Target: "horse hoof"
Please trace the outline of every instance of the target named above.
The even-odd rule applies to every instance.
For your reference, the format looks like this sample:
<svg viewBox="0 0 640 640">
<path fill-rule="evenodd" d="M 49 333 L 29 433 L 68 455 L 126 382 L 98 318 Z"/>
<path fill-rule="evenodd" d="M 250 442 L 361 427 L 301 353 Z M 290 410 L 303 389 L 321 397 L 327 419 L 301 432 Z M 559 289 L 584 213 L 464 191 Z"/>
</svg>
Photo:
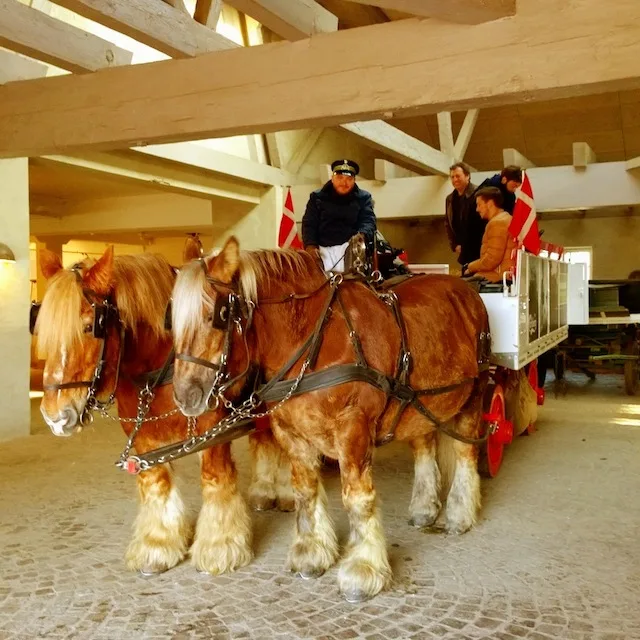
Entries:
<svg viewBox="0 0 640 640">
<path fill-rule="evenodd" d="M 435 523 L 437 516 L 430 516 L 427 514 L 416 514 L 409 519 L 409 525 L 413 527 L 421 529 L 425 528 L 430 527 Z"/>
<path fill-rule="evenodd" d="M 297 572 L 297 575 L 304 580 L 309 580 L 316 579 L 320 577 L 324 574 L 324 570 L 316 569 L 308 569 L 302 570 Z"/>
<path fill-rule="evenodd" d="M 261 512 L 264 511 L 269 511 L 274 509 L 276 505 L 276 500 L 271 498 L 254 498 L 250 500 L 250 505 L 253 511 Z"/>
<path fill-rule="evenodd" d="M 144 578 L 149 578 L 157 576 L 165 572 L 167 569 L 154 569 L 150 567 L 146 567 L 139 570 L 140 576 Z"/>
<path fill-rule="evenodd" d="M 344 598 L 348 603 L 353 604 L 358 604 L 366 601 L 370 599 L 371 597 L 363 591 L 354 589 L 347 591 L 342 594 Z"/>
<path fill-rule="evenodd" d="M 291 512 L 295 511 L 295 503 L 294 499 L 278 499 L 277 503 L 277 507 L 279 511 L 284 512 Z"/>
</svg>

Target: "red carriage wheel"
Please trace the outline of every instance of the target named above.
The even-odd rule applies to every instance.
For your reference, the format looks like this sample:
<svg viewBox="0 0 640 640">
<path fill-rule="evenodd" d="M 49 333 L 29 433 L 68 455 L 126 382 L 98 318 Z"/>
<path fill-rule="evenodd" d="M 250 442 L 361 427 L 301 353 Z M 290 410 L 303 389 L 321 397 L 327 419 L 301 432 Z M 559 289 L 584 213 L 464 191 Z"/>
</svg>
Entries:
<svg viewBox="0 0 640 640">
<path fill-rule="evenodd" d="M 496 477 L 502 461 L 504 446 L 511 443 L 513 436 L 513 425 L 505 416 L 505 406 L 504 393 L 501 385 L 497 384 L 494 388 L 489 407 L 489 412 L 483 415 L 483 419 L 487 424 L 487 428 L 493 429 L 493 433 L 488 437 L 482 450 L 479 462 L 479 472 L 486 477 Z"/>
<path fill-rule="evenodd" d="M 537 359 L 532 361 L 529 365 L 528 374 L 528 379 L 531 386 L 536 392 L 537 400 L 537 404 L 540 406 L 544 404 L 545 394 L 544 389 L 538 386 L 538 363 Z"/>
</svg>

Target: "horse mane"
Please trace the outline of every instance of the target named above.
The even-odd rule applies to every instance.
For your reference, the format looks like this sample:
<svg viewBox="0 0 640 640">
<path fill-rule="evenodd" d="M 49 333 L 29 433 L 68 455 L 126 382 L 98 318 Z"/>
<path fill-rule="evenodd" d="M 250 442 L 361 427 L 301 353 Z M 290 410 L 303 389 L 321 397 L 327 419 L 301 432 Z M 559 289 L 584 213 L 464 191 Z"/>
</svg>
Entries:
<svg viewBox="0 0 640 640">
<path fill-rule="evenodd" d="M 114 276 L 113 297 L 123 325 L 136 338 L 140 325 L 147 325 L 157 339 L 165 338 L 164 315 L 174 282 L 173 269 L 162 255 L 145 253 L 136 255 L 115 256 L 114 261 Z M 43 358 L 61 348 L 68 350 L 82 339 L 83 331 L 81 312 L 83 298 L 82 285 L 73 270 L 62 269 L 50 279 L 40 309 L 36 326 L 37 344 L 39 357 Z M 91 268 L 96 262 L 88 258 L 79 265 L 82 273 Z"/>
<path fill-rule="evenodd" d="M 240 251 L 239 281 L 244 297 L 258 306 L 260 295 L 265 288 L 267 281 L 275 279 L 279 282 L 298 288 L 306 279 L 320 275 L 321 271 L 307 252 L 290 249 Z M 213 299 L 205 292 L 206 275 L 199 260 L 184 265 L 179 273 L 174 293 L 172 308 L 172 322 L 176 336 L 191 341 L 200 325 L 201 311 L 203 303 L 206 308 L 213 309 Z M 216 249 L 204 257 L 206 264 L 220 252 Z"/>
</svg>

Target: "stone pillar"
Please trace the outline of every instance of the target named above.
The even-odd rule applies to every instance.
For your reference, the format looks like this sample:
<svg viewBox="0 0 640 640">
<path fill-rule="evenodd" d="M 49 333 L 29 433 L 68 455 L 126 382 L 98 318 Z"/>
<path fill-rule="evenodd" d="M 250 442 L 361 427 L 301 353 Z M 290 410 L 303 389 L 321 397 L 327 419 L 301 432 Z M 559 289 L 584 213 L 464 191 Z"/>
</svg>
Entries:
<svg viewBox="0 0 640 640">
<path fill-rule="evenodd" d="M 15 255 L 16 263 L 0 263 L 0 385 L 2 400 L 0 411 L 0 441 L 30 434 L 30 412 L 29 385 L 31 337 L 28 328 L 30 285 L 29 227 L 29 197 L 28 158 L 0 159 L 0 241 L 8 245 Z"/>
</svg>

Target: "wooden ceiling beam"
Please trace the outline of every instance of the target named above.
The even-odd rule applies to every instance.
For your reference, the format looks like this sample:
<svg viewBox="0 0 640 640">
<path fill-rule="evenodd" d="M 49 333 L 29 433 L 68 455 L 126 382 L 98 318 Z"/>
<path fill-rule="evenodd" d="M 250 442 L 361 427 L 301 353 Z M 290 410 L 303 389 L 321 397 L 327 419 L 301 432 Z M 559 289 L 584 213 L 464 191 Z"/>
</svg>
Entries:
<svg viewBox="0 0 640 640">
<path fill-rule="evenodd" d="M 193 17 L 198 22 L 210 28 L 215 30 L 222 8 L 222 0 L 197 0 Z"/>
<path fill-rule="evenodd" d="M 429 17 L 464 24 L 478 24 L 506 17 L 516 15 L 516 0 L 348 0 L 357 4 L 371 5 L 385 9 L 397 10 L 404 13 L 422 17 Z"/>
<path fill-rule="evenodd" d="M 338 27 L 338 18 L 313 0 L 226 0 L 227 4 L 234 7 L 239 11 L 253 18 L 279 36 L 290 41 L 301 40 L 318 33 L 337 31 Z"/>
<path fill-rule="evenodd" d="M 8 82 L 41 78 L 46 76 L 48 67 L 44 64 L 24 57 L 16 53 L 0 49 L 0 85 Z"/>
<path fill-rule="evenodd" d="M 309 41 L 284 42 L 201 55 L 194 58 L 115 68 L 83 76 L 62 76 L 0 86 L 0 157 L 29 156 L 92 149 L 106 149 L 301 128 L 315 128 L 353 122 L 521 103 L 640 88 L 640 4 L 635 0 L 616 0 L 627 18 L 621 23 L 600 0 L 583 0 L 558 6 L 554 0 L 536 0 L 536 10 L 516 15 L 510 20 L 471 26 L 425 20 L 405 20 L 324 35 Z M 438 83 L 437 78 L 462 78 L 469 74 L 469 59 L 482 71 L 482 82 Z M 504 76 L 504 59 L 519 60 L 518 70 Z M 555 6 L 555 20 L 548 22 L 548 10 Z"/>
<path fill-rule="evenodd" d="M 17 0 L 0 0 L 0 46 L 74 73 L 85 73 L 106 67 L 130 64 L 133 54 L 105 40 L 23 4 Z"/>
<path fill-rule="evenodd" d="M 72 11 L 84 17 L 124 34 L 173 58 L 183 58 L 207 52 L 238 48 L 237 44 L 192 19 L 189 14 L 163 2 L 150 2 L 146 0 L 51 0 L 56 4 Z"/>
</svg>

